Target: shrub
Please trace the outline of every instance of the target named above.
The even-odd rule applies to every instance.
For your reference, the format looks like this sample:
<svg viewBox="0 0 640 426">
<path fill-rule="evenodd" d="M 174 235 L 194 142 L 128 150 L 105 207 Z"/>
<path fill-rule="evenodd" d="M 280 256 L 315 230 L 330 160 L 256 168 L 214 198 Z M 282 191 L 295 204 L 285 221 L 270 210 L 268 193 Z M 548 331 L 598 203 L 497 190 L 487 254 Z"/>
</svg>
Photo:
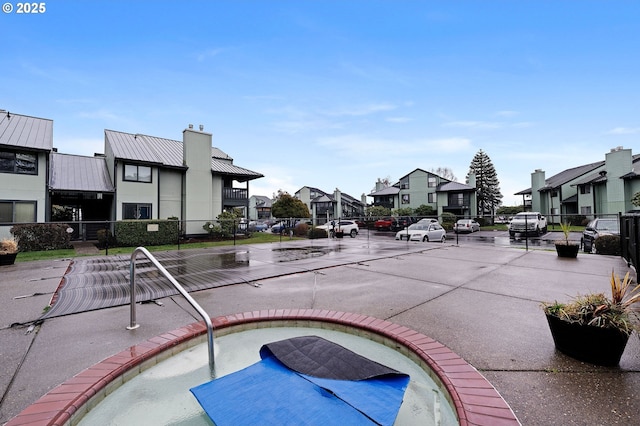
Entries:
<svg viewBox="0 0 640 426">
<path fill-rule="evenodd" d="M 109 229 L 99 229 L 97 232 L 98 248 L 103 249 L 107 247 L 107 242 L 109 247 L 113 247 L 117 245 L 116 239 Z"/>
<path fill-rule="evenodd" d="M 206 222 L 203 226 L 202 228 L 208 233 L 211 238 L 219 238 L 223 236 L 224 232 L 222 227 L 216 224 L 214 224 L 210 222 Z"/>
<path fill-rule="evenodd" d="M 174 244 L 178 239 L 178 230 L 174 221 L 168 220 L 132 220 L 130 221 L 119 221 L 115 223 L 115 233 L 117 245 L 124 246 L 142 246 L 153 245 Z M 150 231 L 149 225 L 157 225 L 157 231 Z"/>
<path fill-rule="evenodd" d="M 18 251 L 36 251 L 55 250 L 71 248 L 71 234 L 66 233 L 69 225 L 62 223 L 32 223 L 24 225 L 14 225 L 10 230 L 18 242 Z"/>
<path fill-rule="evenodd" d="M 595 240 L 595 249 L 598 254 L 621 256 L 620 237 L 617 235 L 602 235 Z"/>
<path fill-rule="evenodd" d="M 586 216 L 582 215 L 571 215 L 565 217 L 564 221 L 568 222 L 571 225 L 577 226 L 578 225 L 582 225 L 585 220 L 586 220 Z"/>
<path fill-rule="evenodd" d="M 68 225 L 59 223 L 38 223 L 34 224 L 15 225 L 9 230 L 14 236 L 18 243 L 18 247 L 20 252 L 35 251 L 41 251 L 63 249 L 71 248 L 70 239 L 70 235 L 67 231 Z"/>
<path fill-rule="evenodd" d="M 309 226 L 307 223 L 301 222 L 296 225 L 294 229 L 294 234 L 299 237 L 302 237 L 307 236 L 309 230 Z"/>
<path fill-rule="evenodd" d="M 447 212 L 443 212 L 441 216 L 441 223 L 444 229 L 448 230 L 452 230 L 453 226 L 457 219 L 455 215 L 451 213 Z"/>
<path fill-rule="evenodd" d="M 307 235 L 309 239 L 311 239 L 328 238 L 328 234 L 326 230 L 325 229 L 311 228 L 308 231 Z"/>
<path fill-rule="evenodd" d="M 488 219 L 487 219 L 483 217 L 479 217 L 475 219 L 479 224 L 481 227 L 490 224 Z"/>
</svg>

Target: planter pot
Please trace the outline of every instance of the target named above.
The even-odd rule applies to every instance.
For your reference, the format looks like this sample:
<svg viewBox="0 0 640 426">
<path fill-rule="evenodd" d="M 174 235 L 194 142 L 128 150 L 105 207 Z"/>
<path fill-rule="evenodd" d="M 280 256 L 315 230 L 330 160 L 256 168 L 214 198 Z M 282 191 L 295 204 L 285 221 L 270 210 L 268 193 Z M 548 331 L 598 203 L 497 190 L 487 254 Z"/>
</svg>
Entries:
<svg viewBox="0 0 640 426">
<path fill-rule="evenodd" d="M 573 244 L 556 243 L 555 246 L 557 253 L 558 257 L 569 258 L 576 258 L 578 254 L 579 249 L 579 245 Z"/>
<path fill-rule="evenodd" d="M 0 266 L 3 265 L 13 265 L 17 256 L 17 253 L 7 253 L 5 254 L 0 254 Z"/>
<path fill-rule="evenodd" d="M 598 365 L 609 366 L 617 366 L 624 351 L 629 337 L 626 333 L 614 328 L 603 328 L 567 322 L 553 315 L 546 314 L 547 319 L 556 349 L 563 353 L 576 359 Z"/>
</svg>

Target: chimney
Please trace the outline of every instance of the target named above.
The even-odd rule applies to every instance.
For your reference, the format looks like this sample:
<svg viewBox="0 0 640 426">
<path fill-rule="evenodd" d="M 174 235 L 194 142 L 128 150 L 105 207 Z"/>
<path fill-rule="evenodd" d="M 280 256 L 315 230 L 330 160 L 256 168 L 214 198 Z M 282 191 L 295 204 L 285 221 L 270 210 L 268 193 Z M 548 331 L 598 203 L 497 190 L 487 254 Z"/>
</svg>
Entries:
<svg viewBox="0 0 640 426">
<path fill-rule="evenodd" d="M 204 127 L 201 123 L 199 126 L 199 130 L 202 132 L 204 129 Z"/>
</svg>

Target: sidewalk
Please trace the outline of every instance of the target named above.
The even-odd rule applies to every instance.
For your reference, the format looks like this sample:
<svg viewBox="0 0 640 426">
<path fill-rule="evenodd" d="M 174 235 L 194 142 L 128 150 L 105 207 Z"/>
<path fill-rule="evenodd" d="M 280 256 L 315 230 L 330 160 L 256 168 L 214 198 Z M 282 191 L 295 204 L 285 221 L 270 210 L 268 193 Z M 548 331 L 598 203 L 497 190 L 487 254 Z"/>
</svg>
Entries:
<svg viewBox="0 0 640 426">
<path fill-rule="evenodd" d="M 357 238 L 338 241 L 313 242 L 319 248 L 323 243 L 330 251 L 323 255 L 282 262 L 282 253 L 311 244 L 305 241 L 206 249 L 212 253 L 245 260 L 255 285 L 235 284 L 191 294 L 211 316 L 267 309 L 311 308 L 360 313 L 404 325 L 442 342 L 479 370 L 499 391 L 523 425 L 585 425 L 640 424 L 640 339 L 633 334 L 618 368 L 607 368 L 581 363 L 556 352 L 543 314 L 539 306 L 541 301 L 566 300 L 573 295 L 590 291 L 609 292 L 609 279 L 612 269 L 622 275 L 628 270 L 621 258 L 580 253 L 577 260 L 559 259 L 554 252 L 471 245 L 409 244 L 392 241 L 379 243 Z M 0 407 L 0 424 L 7 421 L 51 389 L 80 371 L 125 348 L 175 328 L 198 321 L 185 302 L 178 297 L 162 299 L 163 305 L 145 304 L 138 306 L 138 321 L 142 327 L 132 331 L 127 330 L 129 306 L 122 306 L 48 319 L 28 334 L 28 324 L 39 318 L 71 261 L 42 261 L 18 264 L 0 269 L 0 355 L 2 359 L 0 386 L 3 395 Z M 274 267 L 281 271 L 281 276 L 260 278 L 255 271 L 273 272 Z"/>
</svg>

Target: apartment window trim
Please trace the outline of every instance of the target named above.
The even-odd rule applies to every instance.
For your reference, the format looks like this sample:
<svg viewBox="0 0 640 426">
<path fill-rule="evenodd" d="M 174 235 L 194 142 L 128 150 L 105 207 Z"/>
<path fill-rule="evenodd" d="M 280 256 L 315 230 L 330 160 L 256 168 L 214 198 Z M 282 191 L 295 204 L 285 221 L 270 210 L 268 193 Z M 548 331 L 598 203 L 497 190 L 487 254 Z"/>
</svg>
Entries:
<svg viewBox="0 0 640 426">
<path fill-rule="evenodd" d="M 0 149 L 0 173 L 6 173 L 24 175 L 38 175 L 39 157 L 37 153 L 25 151 L 17 151 Z M 27 167 L 27 164 L 33 164 L 33 167 Z"/>
<path fill-rule="evenodd" d="M 437 187 L 437 178 L 432 176 L 433 177 L 428 177 L 428 183 L 427 187 L 429 188 L 433 188 Z"/>
<path fill-rule="evenodd" d="M 123 168 L 123 181 L 130 182 L 148 183 L 152 183 L 153 170 L 151 166 L 140 165 L 136 164 L 128 163 L 124 163 Z M 148 176 L 148 180 L 141 178 L 140 169 L 143 168 L 149 170 Z M 127 173 L 128 168 L 130 170 L 135 167 L 135 173 Z"/>
<path fill-rule="evenodd" d="M 122 220 L 148 220 L 153 218 L 152 213 L 152 203 L 122 203 Z M 141 209 L 146 209 L 148 217 L 142 217 L 146 215 L 141 214 Z M 134 215 L 135 217 L 129 217 L 129 212 L 135 211 Z"/>
<path fill-rule="evenodd" d="M 401 203 L 404 204 L 410 204 L 410 194 L 402 194 L 401 199 Z"/>
<path fill-rule="evenodd" d="M 0 223 L 35 223 L 37 220 L 37 201 L 13 200 L 0 200 L 0 205 L 4 205 L 11 204 L 11 219 L 9 222 L 0 219 Z M 28 205 L 33 206 L 33 214 L 30 220 L 16 220 L 16 205 Z"/>
</svg>

